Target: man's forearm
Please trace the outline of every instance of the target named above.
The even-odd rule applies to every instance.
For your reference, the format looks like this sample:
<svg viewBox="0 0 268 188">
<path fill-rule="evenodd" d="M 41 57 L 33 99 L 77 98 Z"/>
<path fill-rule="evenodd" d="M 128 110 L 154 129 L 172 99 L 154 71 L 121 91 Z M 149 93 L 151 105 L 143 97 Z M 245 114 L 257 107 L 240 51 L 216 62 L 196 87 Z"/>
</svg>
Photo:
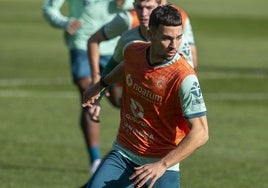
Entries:
<svg viewBox="0 0 268 188">
<path fill-rule="evenodd" d="M 163 158 L 161 160 L 164 165 L 168 168 L 180 162 L 189 156 L 196 150 L 207 142 L 208 138 L 208 128 L 206 116 L 201 116 L 203 117 L 195 118 L 190 122 L 194 124 L 192 124 L 190 133 L 181 141 L 177 147 L 169 153 Z"/>
<path fill-rule="evenodd" d="M 94 82 L 97 81 L 100 76 L 99 59 L 100 61 L 99 45 L 98 40 L 97 42 L 94 38 L 90 38 L 88 41 L 88 51 L 87 49 L 89 63 L 91 70 L 91 72 L 92 78 Z"/>
<path fill-rule="evenodd" d="M 123 75 L 123 62 L 122 62 L 115 67 L 114 68 L 111 72 L 105 75 L 103 75 L 103 77 L 102 81 L 106 83 L 107 85 L 111 85 L 122 81 Z"/>
</svg>

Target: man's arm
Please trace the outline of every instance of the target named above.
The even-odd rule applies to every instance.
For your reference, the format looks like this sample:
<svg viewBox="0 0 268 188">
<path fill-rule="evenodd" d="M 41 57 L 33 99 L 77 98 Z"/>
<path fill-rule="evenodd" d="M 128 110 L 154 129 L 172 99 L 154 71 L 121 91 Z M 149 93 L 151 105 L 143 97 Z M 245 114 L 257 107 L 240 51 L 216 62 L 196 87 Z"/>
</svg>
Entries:
<svg viewBox="0 0 268 188">
<path fill-rule="evenodd" d="M 205 116 L 200 116 L 202 117 L 192 118 L 187 120 L 188 127 L 190 128 L 190 132 L 189 133 L 179 144 L 176 149 L 172 150 L 169 154 L 162 158 L 161 162 L 164 166 L 168 168 L 180 162 L 192 154 L 193 152 L 206 143 L 209 137 L 208 126 L 207 117 Z"/>
<path fill-rule="evenodd" d="M 45 0 L 42 7 L 43 14 L 46 20 L 53 26 L 59 28 L 63 28 L 63 29 L 67 28 L 68 23 L 70 22 L 70 18 L 67 17 L 63 15 L 62 14 L 60 10 L 63 5 L 63 4 L 65 0 Z"/>
<path fill-rule="evenodd" d="M 85 90 L 83 97 L 83 102 L 82 106 L 85 107 L 91 107 L 100 96 L 101 91 L 107 87 L 115 83 L 120 82 L 122 81 L 123 75 L 123 62 L 122 62 L 113 69 L 109 74 L 105 76 L 98 82 L 92 86 Z"/>
<path fill-rule="evenodd" d="M 91 69 L 91 72 L 93 84 L 97 83 L 99 81 L 100 77 L 100 72 L 99 63 L 100 57 L 99 46 L 101 42 L 106 40 L 101 29 L 99 30 L 89 38 L 88 43 L 87 49 L 88 57 Z"/>
<path fill-rule="evenodd" d="M 119 36 L 125 31 L 129 29 L 130 29 L 131 23 L 131 19 L 128 11 L 124 11 L 119 13 L 110 21 L 110 22 L 106 24 L 88 39 L 88 45 L 87 43 L 88 51 L 88 58 L 90 61 L 91 71 L 93 82 L 93 83 L 97 83 L 99 81 L 100 77 L 99 61 L 100 57 L 100 50 L 99 52 L 100 47 L 99 47 L 101 42 L 112 39 Z"/>
<path fill-rule="evenodd" d="M 79 28 L 80 26 L 83 22 L 70 17 L 63 16 L 60 10 L 65 0 L 45 0 L 43 5 L 42 8 L 43 14 L 46 20 L 54 27 L 60 28 L 66 30 L 69 34 L 73 35 Z"/>
<path fill-rule="evenodd" d="M 116 67 L 119 63 L 123 61 L 124 57 L 124 51 L 127 46 L 133 42 L 133 41 L 128 42 L 130 41 L 127 39 L 125 39 L 124 34 L 125 34 L 126 36 L 127 32 L 122 35 L 117 43 L 116 47 L 115 48 L 114 53 L 112 57 L 109 61 L 105 68 L 104 69 L 101 74 L 103 76 L 107 74 Z"/>
<path fill-rule="evenodd" d="M 148 188 L 152 188 L 157 179 L 161 177 L 165 172 L 168 168 L 180 162 L 192 154 L 193 152 L 206 143 L 209 137 L 208 130 L 208 125 L 206 116 L 202 116 L 200 117 L 194 118 L 187 120 L 188 125 L 190 129 L 189 133 L 179 144 L 174 150 L 170 151 L 167 155 L 157 162 L 148 164 L 141 166 L 135 168 L 135 173 L 129 177 L 134 180 L 134 186 L 142 187 L 150 178 L 151 182 Z"/>
<path fill-rule="evenodd" d="M 195 90 L 196 88 L 200 88 L 198 80 L 195 74 L 191 74 L 185 77 L 180 86 L 178 93 L 178 97 L 180 98 L 182 111 L 190 131 L 182 140 L 177 146 L 177 147 L 168 153 L 167 155 L 157 162 L 145 165 L 135 168 L 135 173 L 129 178 L 134 179 L 134 184 L 140 186 L 146 182 L 145 180 L 152 179 L 151 183 L 149 187 L 152 187 L 156 180 L 163 175 L 166 170 L 170 167 L 178 163 L 179 163 L 190 155 L 201 146 L 207 142 L 209 136 L 208 131 L 208 124 L 206 114 L 206 108 L 201 91 L 202 90 Z"/>
</svg>

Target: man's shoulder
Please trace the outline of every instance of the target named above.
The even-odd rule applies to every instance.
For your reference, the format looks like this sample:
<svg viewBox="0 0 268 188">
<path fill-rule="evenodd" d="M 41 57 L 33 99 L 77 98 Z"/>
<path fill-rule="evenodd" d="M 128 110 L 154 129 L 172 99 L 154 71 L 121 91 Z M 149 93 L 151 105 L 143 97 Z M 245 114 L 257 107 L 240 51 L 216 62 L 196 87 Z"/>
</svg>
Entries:
<svg viewBox="0 0 268 188">
<path fill-rule="evenodd" d="M 133 47 L 131 48 L 143 47 L 147 48 L 150 44 L 149 42 L 139 40 L 135 40 L 130 42 L 126 45 L 129 46 Z"/>
<path fill-rule="evenodd" d="M 133 40 L 135 41 L 132 41 L 126 44 L 123 51 L 125 52 L 128 51 L 130 52 L 130 50 L 132 54 L 134 51 L 138 53 L 142 52 L 142 53 L 146 51 L 146 50 L 150 45 L 150 43 L 148 42 L 137 40 Z"/>
<path fill-rule="evenodd" d="M 125 31 L 121 36 L 119 40 L 117 45 L 120 46 L 124 47 L 125 46 L 127 45 L 125 44 L 132 43 L 130 42 L 138 40 L 141 41 L 146 41 L 140 36 L 139 29 L 137 26 L 136 28 L 134 28 L 130 30 Z"/>
<path fill-rule="evenodd" d="M 132 29 L 128 30 L 126 30 L 123 34 L 122 32 L 121 39 L 123 41 L 129 40 L 133 40 L 140 39 L 141 38 L 139 28 L 139 26 Z"/>
</svg>

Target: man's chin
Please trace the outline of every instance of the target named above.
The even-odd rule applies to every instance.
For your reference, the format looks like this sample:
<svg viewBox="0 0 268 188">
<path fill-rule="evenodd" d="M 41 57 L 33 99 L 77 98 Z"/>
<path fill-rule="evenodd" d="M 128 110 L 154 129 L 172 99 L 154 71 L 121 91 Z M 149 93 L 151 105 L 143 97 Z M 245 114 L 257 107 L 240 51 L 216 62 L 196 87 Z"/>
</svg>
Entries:
<svg viewBox="0 0 268 188">
<path fill-rule="evenodd" d="M 167 56 L 162 58 L 164 61 L 168 61 L 172 60 L 174 56 L 172 57 Z"/>
<path fill-rule="evenodd" d="M 149 23 L 149 20 L 141 20 L 140 23 L 140 25 L 143 25 L 148 27 Z"/>
<path fill-rule="evenodd" d="M 172 60 L 174 57 L 176 53 L 171 53 L 167 55 L 166 58 L 168 60 Z"/>
</svg>

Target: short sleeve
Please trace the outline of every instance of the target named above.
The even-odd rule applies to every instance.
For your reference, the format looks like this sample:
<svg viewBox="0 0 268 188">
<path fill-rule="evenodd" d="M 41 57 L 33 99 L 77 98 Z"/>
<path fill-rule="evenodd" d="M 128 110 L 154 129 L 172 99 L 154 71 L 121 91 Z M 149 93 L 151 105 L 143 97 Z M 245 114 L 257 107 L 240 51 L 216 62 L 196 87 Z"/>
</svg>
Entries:
<svg viewBox="0 0 268 188">
<path fill-rule="evenodd" d="M 191 74 L 184 79 L 179 90 L 179 96 L 181 104 L 182 111 L 185 118 L 188 119 L 202 116 L 206 115 L 206 108 L 205 104 L 201 90 L 198 79 L 197 79 L 196 75 L 192 74 Z"/>
<path fill-rule="evenodd" d="M 189 43 L 189 45 L 195 45 L 195 41 L 193 32 L 191 24 L 189 18 L 186 20 L 186 22 L 183 29 L 183 33 L 184 35 L 187 39 Z"/>
<path fill-rule="evenodd" d="M 132 20 L 130 16 L 128 11 L 123 11 L 125 12 L 118 13 L 113 19 L 113 20 L 103 26 L 103 33 L 106 39 L 111 39 L 121 35 L 123 32 L 129 29 L 130 29 Z"/>
</svg>

